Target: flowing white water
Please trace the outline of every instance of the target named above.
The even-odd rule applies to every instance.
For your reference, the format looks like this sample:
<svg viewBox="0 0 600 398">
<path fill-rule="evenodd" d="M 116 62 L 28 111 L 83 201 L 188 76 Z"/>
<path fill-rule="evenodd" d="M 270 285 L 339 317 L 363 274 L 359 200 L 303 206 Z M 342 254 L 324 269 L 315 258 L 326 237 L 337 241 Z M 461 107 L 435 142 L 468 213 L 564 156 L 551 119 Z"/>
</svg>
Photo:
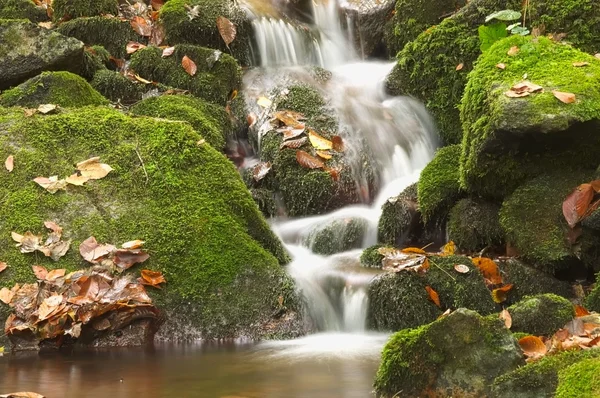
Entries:
<svg viewBox="0 0 600 398">
<path fill-rule="evenodd" d="M 311 336 L 298 342 L 276 343 L 269 344 L 288 344 L 303 352 L 312 350 L 321 352 L 335 346 L 330 342 L 345 340 L 338 333 L 352 333 L 364 336 L 368 303 L 367 291 L 370 282 L 377 272 L 361 267 L 359 261 L 361 249 L 326 257 L 315 254 L 305 245 L 311 232 L 340 220 L 363 220 L 367 226 L 364 237 L 363 248 L 376 243 L 377 225 L 383 203 L 418 179 L 419 172 L 430 160 L 436 146 L 433 124 L 423 105 L 410 98 L 388 96 L 384 89 L 384 80 L 393 67 L 393 63 L 360 61 L 352 45 L 351 34 L 343 31 L 339 18 L 338 3 L 334 0 L 312 1 L 313 26 L 304 28 L 300 25 L 268 17 L 257 18 L 253 23 L 257 39 L 255 51 L 260 60 L 256 63 L 264 68 L 276 68 L 306 65 L 316 65 L 331 70 L 332 77 L 325 87 L 320 87 L 330 99 L 339 119 L 345 147 L 345 158 L 349 160 L 357 188 L 367 205 L 350 206 L 325 215 L 292 220 L 274 220 L 273 229 L 282 239 L 294 259 L 287 269 L 305 297 L 310 315 L 317 329 L 322 332 L 323 340 Z M 374 193 L 364 191 L 366 185 L 365 154 L 374 159 L 381 188 L 375 199 Z M 367 337 L 380 348 L 381 338 Z"/>
</svg>

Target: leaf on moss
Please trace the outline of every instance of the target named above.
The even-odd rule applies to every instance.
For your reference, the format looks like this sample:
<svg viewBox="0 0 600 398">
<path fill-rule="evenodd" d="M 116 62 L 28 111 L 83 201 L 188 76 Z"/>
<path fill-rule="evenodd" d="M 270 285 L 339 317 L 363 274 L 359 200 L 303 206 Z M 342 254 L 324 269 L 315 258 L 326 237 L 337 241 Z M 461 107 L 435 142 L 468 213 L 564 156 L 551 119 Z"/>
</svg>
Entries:
<svg viewBox="0 0 600 398">
<path fill-rule="evenodd" d="M 57 105 L 53 104 L 43 104 L 38 106 L 37 111 L 42 114 L 47 114 L 53 112 L 57 109 Z"/>
<path fill-rule="evenodd" d="M 138 249 L 142 247 L 145 243 L 145 241 L 141 240 L 132 240 L 134 241 L 130 241 L 123 243 L 124 244 L 120 247 L 123 249 L 129 250 L 134 249 Z"/>
<path fill-rule="evenodd" d="M 296 153 L 296 160 L 302 167 L 310 169 L 321 169 L 325 167 L 324 163 L 320 160 L 304 151 L 298 150 Z"/>
<path fill-rule="evenodd" d="M 65 179 L 65 183 L 73 185 L 78 186 L 83 186 L 84 184 L 90 180 L 90 179 L 91 178 L 82 176 L 76 173 L 77 174 L 73 174 Z"/>
<path fill-rule="evenodd" d="M 520 347 L 525 355 L 529 358 L 534 359 L 538 359 L 544 356 L 547 352 L 547 348 L 545 344 L 539 337 L 535 336 L 525 336 L 518 341 Z"/>
<path fill-rule="evenodd" d="M 0 291 L 0 301 L 1 301 L 5 304 L 9 305 L 11 302 L 13 298 L 15 293 L 9 289 L 5 287 L 3 287 Z"/>
<path fill-rule="evenodd" d="M 590 65 L 589 62 L 574 62 L 573 65 L 575 67 L 585 67 Z"/>
<path fill-rule="evenodd" d="M 271 170 L 272 166 L 271 162 L 262 162 L 260 163 L 254 167 L 253 172 L 253 177 L 256 182 L 259 182 L 266 177 L 266 176 L 269 172 Z"/>
<path fill-rule="evenodd" d="M 163 49 L 161 57 L 164 58 L 171 56 L 174 53 L 175 47 L 173 46 L 169 47 L 167 47 Z"/>
<path fill-rule="evenodd" d="M 575 305 L 574 308 L 576 317 L 581 317 L 585 316 L 590 315 L 590 312 L 582 306 L 580 305 Z"/>
<path fill-rule="evenodd" d="M 334 156 L 328 151 L 316 151 L 317 156 L 318 156 L 323 159 L 328 160 L 332 158 Z"/>
<path fill-rule="evenodd" d="M 512 56 L 516 56 L 520 51 L 519 47 L 517 46 L 512 46 L 507 53 L 507 55 Z"/>
<path fill-rule="evenodd" d="M 384 256 L 382 260 L 382 269 L 386 271 L 399 272 L 406 270 L 414 271 L 418 272 L 429 268 L 429 262 L 425 254 L 406 252 L 393 248 L 383 247 L 378 249 L 378 253 Z"/>
<path fill-rule="evenodd" d="M 194 76 L 197 72 L 197 66 L 194 61 L 192 61 L 187 55 L 182 58 L 182 63 L 181 63 L 183 68 L 190 76 Z"/>
<path fill-rule="evenodd" d="M 576 95 L 572 93 L 562 92 L 556 90 L 552 91 L 552 92 L 555 97 L 562 102 L 566 104 L 571 104 L 576 102 Z"/>
<path fill-rule="evenodd" d="M 438 293 L 432 288 L 429 286 L 425 286 L 425 288 L 428 294 L 429 298 L 434 304 L 440 308 L 441 308 L 441 304 Z"/>
<path fill-rule="evenodd" d="M 409 253 L 425 255 L 427 254 L 424 249 L 413 247 L 409 247 L 407 248 L 401 249 L 401 252 L 404 253 Z"/>
<path fill-rule="evenodd" d="M 151 26 L 143 17 L 139 16 L 135 16 L 130 22 L 130 24 L 134 31 L 139 35 L 144 37 L 148 37 L 150 36 L 152 32 L 152 28 Z"/>
<path fill-rule="evenodd" d="M 512 327 L 512 318 L 509 312 L 505 309 L 503 309 L 499 315 L 499 317 L 504 323 L 506 328 L 509 329 Z"/>
<path fill-rule="evenodd" d="M 290 140 L 296 138 L 304 133 L 305 129 L 304 125 L 300 125 L 299 128 L 295 128 L 287 127 L 280 131 L 284 132 L 283 133 L 283 137 L 284 141 Z"/>
<path fill-rule="evenodd" d="M 344 150 L 344 143 L 342 137 L 338 135 L 334 135 L 336 136 L 333 136 L 331 142 L 332 140 L 333 150 L 335 150 L 337 152 L 343 152 Z"/>
<path fill-rule="evenodd" d="M 257 103 L 257 104 L 263 108 L 270 108 L 272 105 L 272 101 L 269 99 L 263 96 L 262 96 L 258 98 Z"/>
<path fill-rule="evenodd" d="M 249 113 L 246 118 L 247 123 L 249 127 L 253 126 L 256 123 L 257 119 L 256 115 L 253 113 Z"/>
<path fill-rule="evenodd" d="M 496 68 L 503 70 L 507 69 L 506 68 L 506 65 L 503 63 L 498 63 L 496 66 Z"/>
<path fill-rule="evenodd" d="M 126 46 L 126 50 L 127 54 L 132 54 L 136 52 L 141 49 L 146 48 L 146 46 L 145 45 L 138 42 L 137 42 L 132 41 L 128 42 Z"/>
<path fill-rule="evenodd" d="M 303 137 L 298 139 L 292 140 L 287 140 L 283 142 L 280 146 L 280 149 L 288 148 L 293 149 L 297 149 L 301 147 L 307 143 L 308 142 L 308 138 L 307 137 Z"/>
<path fill-rule="evenodd" d="M 296 112 L 287 110 L 278 111 L 273 114 L 273 117 L 278 120 L 285 125 L 295 128 L 304 128 L 305 125 L 299 121 L 305 119 L 301 113 Z"/>
<path fill-rule="evenodd" d="M 14 167 L 14 159 L 13 155 L 9 155 L 5 161 L 5 167 L 8 172 L 12 172 Z"/>
<path fill-rule="evenodd" d="M 235 40 L 237 32 L 236 27 L 230 20 L 223 16 L 219 16 L 216 22 L 218 30 L 227 47 Z"/>
<path fill-rule="evenodd" d="M 189 19 L 189 21 L 193 21 L 195 18 L 199 17 L 200 11 L 200 7 L 199 5 L 195 5 L 193 8 L 186 4 L 185 6 L 187 10 L 187 15 Z"/>
<path fill-rule="evenodd" d="M 34 274 L 38 280 L 45 280 L 48 273 L 47 269 L 45 267 L 38 265 L 33 265 L 32 268 Z"/>
<path fill-rule="evenodd" d="M 477 257 L 472 259 L 473 264 L 479 269 L 482 275 L 487 281 L 490 285 L 502 284 L 502 277 L 500 273 L 499 269 L 496 263 L 492 260 L 488 258 L 481 257 Z"/>
<path fill-rule="evenodd" d="M 139 75 L 138 74 L 134 74 L 134 76 L 135 80 L 144 84 L 153 84 L 153 82 L 143 78 Z"/>
<path fill-rule="evenodd" d="M 132 250 L 118 249 L 114 255 L 112 260 L 117 267 L 122 271 L 127 270 L 135 264 L 145 262 L 150 256 L 145 252 L 139 249 Z"/>
<path fill-rule="evenodd" d="M 318 133 L 311 129 L 309 129 L 308 135 L 311 143 L 314 148 L 318 150 L 329 150 L 333 148 L 333 142 L 319 135 Z"/>
<path fill-rule="evenodd" d="M 58 176 L 52 176 L 47 178 L 45 177 L 36 177 L 33 181 L 35 182 L 50 193 L 53 194 L 60 190 L 66 190 L 67 182 L 63 179 L 58 180 Z"/>
<path fill-rule="evenodd" d="M 140 283 L 154 287 L 160 288 L 160 283 L 167 283 L 161 271 L 153 271 L 145 269 L 141 271 L 141 279 Z"/>
<path fill-rule="evenodd" d="M 571 228 L 575 227 L 583 218 L 586 214 L 590 205 L 592 202 L 595 192 L 592 184 L 580 184 L 563 202 L 562 207 L 563 215 L 568 224 Z"/>
<path fill-rule="evenodd" d="M 8 268 L 8 264 L 5 262 L 0 261 L 0 273 L 1 273 Z"/>
<path fill-rule="evenodd" d="M 507 300 L 509 291 L 513 288 L 513 284 L 508 284 L 496 289 L 492 290 L 491 294 L 493 301 L 499 304 L 504 302 Z"/>
<path fill-rule="evenodd" d="M 86 261 L 95 264 L 100 263 L 98 261 L 112 253 L 116 250 L 115 246 L 109 244 L 105 244 L 101 245 L 96 241 L 95 237 L 91 236 L 80 244 L 79 248 L 80 254 Z"/>
<path fill-rule="evenodd" d="M 101 179 L 107 176 L 114 169 L 107 164 L 100 163 L 100 157 L 94 157 L 81 162 L 76 165 L 78 171 L 81 176 L 86 177 L 90 179 Z"/>
<path fill-rule="evenodd" d="M 463 69 L 464 67 L 464 63 L 461 63 L 456 66 L 456 71 L 459 71 Z"/>
<path fill-rule="evenodd" d="M 151 6 L 155 11 L 159 11 L 162 7 L 164 4 L 164 0 L 151 0 Z"/>
<path fill-rule="evenodd" d="M 539 93 L 543 92 L 543 87 L 528 81 L 523 81 L 513 86 L 509 91 L 505 92 L 505 96 L 513 98 L 519 98 L 528 96 L 532 93 Z"/>
<path fill-rule="evenodd" d="M 462 264 L 455 264 L 454 267 L 455 271 L 456 271 L 462 274 L 466 274 L 470 272 L 470 268 L 466 265 Z"/>
</svg>

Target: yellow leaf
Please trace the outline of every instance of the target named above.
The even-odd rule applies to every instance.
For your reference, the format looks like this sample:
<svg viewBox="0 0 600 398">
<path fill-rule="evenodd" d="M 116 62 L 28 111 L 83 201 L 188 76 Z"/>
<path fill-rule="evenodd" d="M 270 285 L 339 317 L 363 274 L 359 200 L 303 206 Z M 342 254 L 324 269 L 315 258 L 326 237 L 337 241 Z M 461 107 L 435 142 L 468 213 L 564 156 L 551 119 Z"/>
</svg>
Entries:
<svg viewBox="0 0 600 398">
<path fill-rule="evenodd" d="M 332 158 L 332 154 L 330 152 L 326 151 L 316 151 L 316 154 L 320 157 L 326 160 L 328 160 Z"/>
<path fill-rule="evenodd" d="M 443 256 L 447 256 L 454 255 L 456 252 L 456 246 L 454 242 L 452 241 L 450 241 L 444 245 L 441 250 L 441 255 Z"/>
<path fill-rule="evenodd" d="M 77 168 L 83 177 L 87 177 L 90 179 L 100 179 L 105 177 L 114 169 L 108 165 L 99 162 L 100 158 L 98 157 L 94 157 L 87 160 L 81 162 L 77 164 Z"/>
<path fill-rule="evenodd" d="M 257 104 L 262 107 L 264 108 L 268 108 L 271 107 L 272 103 L 272 101 L 265 97 L 261 97 L 257 100 Z"/>
<path fill-rule="evenodd" d="M 512 289 L 513 285 L 509 284 L 493 290 L 492 291 L 491 293 L 493 301 L 499 304 L 502 303 L 507 300 L 508 296 L 508 292 Z"/>
<path fill-rule="evenodd" d="M 318 150 L 329 150 L 333 148 L 333 144 L 332 141 L 328 140 L 321 136 L 313 130 L 309 128 L 309 134 L 308 132 L 309 139 L 314 148 Z"/>
<path fill-rule="evenodd" d="M 83 186 L 90 178 L 89 177 L 81 176 L 77 174 L 73 174 L 65 179 L 66 183 L 73 185 L 79 186 Z"/>
</svg>

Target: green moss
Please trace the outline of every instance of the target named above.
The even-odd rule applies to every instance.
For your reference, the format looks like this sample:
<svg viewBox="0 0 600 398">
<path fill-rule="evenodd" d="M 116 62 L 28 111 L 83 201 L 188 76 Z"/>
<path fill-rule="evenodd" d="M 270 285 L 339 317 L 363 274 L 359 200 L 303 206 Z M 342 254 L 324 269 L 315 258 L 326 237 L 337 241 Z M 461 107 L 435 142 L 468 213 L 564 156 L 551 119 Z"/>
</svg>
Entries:
<svg viewBox="0 0 600 398">
<path fill-rule="evenodd" d="M 81 75 L 88 80 L 91 80 L 98 71 L 107 69 L 108 66 L 110 66 L 110 60 L 109 62 L 110 55 L 104 47 L 100 46 L 94 46 L 85 48 L 84 58 L 84 62 L 83 69 Z"/>
<path fill-rule="evenodd" d="M 145 239 L 150 258 L 143 268 L 162 270 L 168 282 L 165 288 L 154 293 L 157 302 L 172 318 L 183 317 L 206 338 L 231 337 L 244 333 L 250 333 L 278 308 L 277 298 L 287 291 L 284 272 L 279 264 L 289 260 L 281 244 L 262 217 L 231 162 L 209 145 L 197 145 L 200 137 L 188 124 L 163 121 L 149 118 L 131 118 L 108 108 L 84 108 L 54 116 L 22 117 L 22 110 L 16 109 L 0 112 L 0 156 L 14 154 L 15 171 L 0 174 L 1 199 L 0 214 L 0 256 L 12 266 L 0 275 L 0 286 L 8 286 L 33 280 L 31 264 L 73 270 L 85 265 L 76 249 L 82 241 L 93 234 L 99 241 L 117 244 L 136 238 Z M 44 220 L 58 221 L 73 244 L 68 254 L 57 263 L 33 254 L 22 255 L 10 240 L 10 231 L 42 233 Z M 92 156 L 98 156 L 115 169 L 106 178 L 91 182 L 82 187 L 69 186 L 67 191 L 49 194 L 32 181 L 33 177 L 55 175 L 63 177 L 72 174 L 74 164 Z"/>
<path fill-rule="evenodd" d="M 0 105 L 5 106 L 19 106 L 32 108 L 36 108 L 42 104 L 54 104 L 63 107 L 81 107 L 91 105 L 103 105 L 109 102 L 96 91 L 82 78 L 69 72 L 45 72 L 40 75 L 29 80 L 15 88 L 5 91 L 0 97 Z"/>
<path fill-rule="evenodd" d="M 240 88 L 241 82 L 240 68 L 234 58 L 226 54 L 221 54 L 218 61 L 211 65 L 209 60 L 214 54 L 215 50 L 189 45 L 177 45 L 173 55 L 162 59 L 162 50 L 155 47 L 150 47 L 140 50 L 132 55 L 130 68 L 144 78 L 153 81 L 157 81 L 166 85 L 190 91 L 193 95 L 218 104 L 225 105 L 232 92 Z M 197 73 L 191 77 L 181 66 L 181 60 L 185 55 L 197 64 Z"/>
<path fill-rule="evenodd" d="M 570 301 L 562 297 L 552 294 L 544 294 L 535 296 L 527 296 L 522 300 L 508 308 L 508 311 L 511 315 L 513 323 L 511 329 L 514 332 L 523 332 L 538 336 L 550 336 L 573 319 L 575 315 L 573 306 Z"/>
<path fill-rule="evenodd" d="M 105 69 L 97 71 L 91 83 L 92 87 L 102 94 L 103 96 L 116 103 L 131 104 L 140 101 L 146 89 L 143 84 L 134 82 L 121 74 L 121 73 Z"/>
<path fill-rule="evenodd" d="M 530 363 L 513 371 L 507 373 L 497 378 L 492 387 L 492 398 L 517 398 L 540 397 L 549 397 L 554 396 L 558 383 L 558 373 L 575 363 L 587 359 L 600 357 L 600 349 L 589 349 L 591 350 L 573 351 L 564 351 L 558 354 L 547 356 L 538 361 Z"/>
<path fill-rule="evenodd" d="M 567 239 L 569 228 L 562 213 L 562 204 L 566 196 L 574 190 L 579 184 L 590 181 L 593 171 L 585 172 L 564 170 L 550 175 L 544 175 L 534 179 L 520 187 L 504 201 L 500 213 L 500 222 L 506 234 L 506 239 L 520 254 L 526 261 L 541 269 L 551 272 L 564 267 L 575 255 Z"/>
<path fill-rule="evenodd" d="M 88 46 L 97 45 L 103 46 L 109 53 L 117 58 L 125 58 L 127 55 L 126 50 L 126 46 L 129 41 L 144 42 L 143 38 L 135 33 L 128 21 L 122 21 L 117 18 L 92 17 L 90 18 L 79 18 L 68 21 L 59 25 L 57 31 L 64 35 L 76 38 L 84 43 Z"/>
<path fill-rule="evenodd" d="M 585 307 L 591 311 L 600 312 L 600 283 L 597 283 L 600 279 L 600 275 L 596 274 L 596 283 L 585 299 Z"/>
<path fill-rule="evenodd" d="M 480 42 L 478 36 L 478 27 L 485 23 L 486 16 L 498 10 L 508 9 L 521 10 L 522 0 L 473 0 L 451 17 L 421 34 L 412 42 L 408 43 L 398 55 L 398 64 L 388 79 L 388 87 L 394 95 L 412 95 L 424 101 L 436 120 L 443 139 L 448 144 L 461 142 L 462 132 L 458 109 L 467 81 L 467 77 L 480 53 Z M 553 0 L 529 0 L 528 21 L 532 24 L 531 28 L 543 28 L 546 20 L 552 20 L 552 29 L 546 32 L 562 32 L 573 38 L 582 49 L 586 50 L 590 48 L 599 49 L 600 34 L 591 35 L 587 32 L 597 32 L 600 26 L 598 19 L 600 4 L 593 0 L 569 0 L 567 4 Z M 462 63 L 463 69 L 457 71 L 456 66 Z"/>
<path fill-rule="evenodd" d="M 510 302 L 517 302 L 527 296 L 536 295 L 547 293 L 552 293 L 562 297 L 573 298 L 573 287 L 567 282 L 561 281 L 549 274 L 527 265 L 515 259 L 498 260 L 497 262 L 502 274 L 504 283 L 513 285 L 509 297 Z"/>
<path fill-rule="evenodd" d="M 55 21 L 66 19 L 72 19 L 82 17 L 92 17 L 107 14 L 117 15 L 119 11 L 117 0 L 54 0 L 52 4 L 53 10 L 54 10 L 53 17 Z"/>
<path fill-rule="evenodd" d="M 322 226 L 322 227 L 313 231 L 308 235 L 306 243 L 311 249 L 315 253 L 323 255 L 331 255 L 353 249 L 360 248 L 363 242 L 368 226 L 366 220 L 358 218 L 350 218 L 352 219 L 335 220 Z"/>
<path fill-rule="evenodd" d="M 459 183 L 459 172 L 458 174 L 460 151 L 460 146 L 454 145 L 439 149 L 434 158 L 422 171 L 418 184 L 418 199 L 419 209 L 425 222 L 428 222 L 435 219 L 444 219 L 452 207 L 462 195 Z"/>
<path fill-rule="evenodd" d="M 513 332 L 513 335 L 514 337 L 517 341 L 525 337 L 530 336 L 530 334 L 529 333 L 517 332 Z"/>
<path fill-rule="evenodd" d="M 41 7 L 37 7 L 33 1 L 29 0 L 3 0 L 0 6 L 0 19 L 28 19 L 33 22 L 40 22 L 45 20 L 48 18 L 45 10 Z"/>
<path fill-rule="evenodd" d="M 267 189 L 255 188 L 251 188 L 250 191 L 252 196 L 254 200 L 257 204 L 260 210 L 265 217 L 269 218 L 277 216 L 277 207 L 272 191 Z"/>
<path fill-rule="evenodd" d="M 470 199 L 461 199 L 452 209 L 448 217 L 447 230 L 448 240 L 452 241 L 464 252 L 471 253 L 478 252 L 487 247 L 494 247 L 501 246 L 504 240 L 504 233 L 499 222 L 499 206 L 493 203 Z"/>
<path fill-rule="evenodd" d="M 360 257 L 360 262 L 362 266 L 366 267 L 381 268 L 384 256 L 378 252 L 379 248 L 384 247 L 378 244 L 367 248 L 363 251 Z"/>
<path fill-rule="evenodd" d="M 556 398 L 592 398 L 600 396 L 600 359 L 594 358 L 581 361 L 568 367 L 559 372 L 559 381 L 556 393 Z"/>
<path fill-rule="evenodd" d="M 523 362 L 516 342 L 509 331 L 503 327 L 498 319 L 483 318 L 474 312 L 462 309 L 428 325 L 415 329 L 405 329 L 393 335 L 383 349 L 382 360 L 374 382 L 377 397 L 388 398 L 397 397 L 400 392 L 404 396 L 447 396 L 448 391 L 452 391 L 452 396 L 488 396 L 489 386 L 494 377 L 514 368 Z"/>
<path fill-rule="evenodd" d="M 464 132 L 461 160 L 461 186 L 471 192 L 492 197 L 504 197 L 523 181 L 550 169 L 572 166 L 593 168 L 597 166 L 597 152 L 600 148 L 600 137 L 597 133 L 597 124 L 581 124 L 600 119 L 600 61 L 567 45 L 558 44 L 544 37 L 534 39 L 530 37 L 512 36 L 497 43 L 479 59 L 477 66 L 470 76 L 461 107 L 461 116 Z M 526 73 L 530 81 L 543 87 L 545 92 L 519 99 L 509 98 L 504 93 L 521 81 Z M 553 90 L 576 94 L 577 102 L 565 105 L 554 97 Z M 583 68 L 573 68 L 574 62 L 589 62 L 590 66 Z M 520 48 L 516 56 L 507 55 L 509 49 L 514 46 Z M 494 66 L 500 63 L 507 65 L 504 71 Z"/>
<path fill-rule="evenodd" d="M 396 245 L 401 246 L 413 237 L 415 228 L 420 225 L 420 216 L 417 210 L 417 184 L 413 184 L 408 187 L 398 196 L 390 199 L 384 203 L 378 225 L 378 241 L 387 245 Z"/>
<path fill-rule="evenodd" d="M 187 122 L 217 150 L 222 151 L 225 147 L 226 139 L 233 134 L 230 120 L 224 108 L 193 97 L 176 95 L 147 98 L 130 109 L 133 114 L 149 116 L 179 121 Z"/>
<path fill-rule="evenodd" d="M 243 64 L 247 64 L 250 59 L 250 36 L 252 29 L 246 13 L 235 4 L 228 0 L 170 0 L 160 9 L 160 21 L 164 26 L 166 34 L 166 41 L 172 45 L 179 44 L 191 44 L 218 49 L 224 52 L 230 53 Z M 235 40 L 227 47 L 218 30 L 216 22 L 219 16 L 227 17 L 236 27 L 237 34 Z M 188 15 L 188 9 L 197 7 L 198 15 L 192 19 Z"/>
</svg>

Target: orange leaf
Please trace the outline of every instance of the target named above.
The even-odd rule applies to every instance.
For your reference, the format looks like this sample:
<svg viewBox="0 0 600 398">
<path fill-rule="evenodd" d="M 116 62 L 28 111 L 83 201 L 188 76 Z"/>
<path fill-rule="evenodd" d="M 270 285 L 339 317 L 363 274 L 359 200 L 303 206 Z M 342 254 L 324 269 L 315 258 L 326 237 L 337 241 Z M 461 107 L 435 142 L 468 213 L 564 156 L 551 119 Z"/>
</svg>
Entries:
<svg viewBox="0 0 600 398">
<path fill-rule="evenodd" d="M 164 4 L 164 0 L 151 0 L 151 4 L 152 8 L 156 11 L 158 11 L 161 9 Z"/>
<path fill-rule="evenodd" d="M 429 286 L 425 286 L 425 288 L 429 296 L 429 299 L 433 302 L 440 308 L 441 308 L 441 305 L 438 293 L 432 288 Z"/>
<path fill-rule="evenodd" d="M 493 290 L 492 289 L 492 293 L 491 293 L 493 301 L 499 304 L 507 300 L 508 296 L 508 292 L 512 289 L 513 285 L 509 284 Z"/>
<path fill-rule="evenodd" d="M 35 275 L 38 280 L 45 280 L 48 274 L 48 272 L 46 268 L 42 266 L 37 265 L 33 265 L 32 268 L 33 271 Z"/>
<path fill-rule="evenodd" d="M 499 314 L 499 318 L 504 321 L 504 323 L 507 329 L 510 329 L 512 325 L 512 318 L 509 312 L 505 309 L 503 309 L 503 311 Z"/>
<path fill-rule="evenodd" d="M 225 43 L 227 47 L 235 40 L 237 32 L 234 24 L 228 19 L 222 16 L 219 16 L 216 21 L 218 30 Z"/>
<path fill-rule="evenodd" d="M 594 187 L 590 184 L 582 184 L 574 190 L 564 201 L 562 207 L 564 218 L 572 229 L 584 217 L 594 197 Z"/>
<path fill-rule="evenodd" d="M 0 273 L 4 271 L 8 266 L 9 265 L 5 262 L 0 261 Z"/>
<path fill-rule="evenodd" d="M 182 60 L 182 65 L 184 69 L 190 76 L 194 76 L 195 75 L 197 71 L 197 67 L 195 63 L 188 57 L 184 56 Z"/>
<path fill-rule="evenodd" d="M 596 193 L 600 193 L 600 180 L 593 180 L 595 181 L 591 181 L 590 184 L 593 188 Z"/>
<path fill-rule="evenodd" d="M 148 37 L 151 35 L 152 29 L 145 19 L 140 16 L 135 16 L 130 22 L 130 24 L 136 33 L 140 35 L 141 36 Z"/>
<path fill-rule="evenodd" d="M 443 256 L 447 256 L 454 255 L 456 252 L 456 246 L 454 242 L 452 241 L 450 241 L 444 245 L 441 250 L 441 255 Z"/>
<path fill-rule="evenodd" d="M 496 65 L 497 68 L 502 70 L 506 69 L 506 65 L 504 63 L 500 63 Z"/>
<path fill-rule="evenodd" d="M 328 160 L 332 158 L 332 154 L 328 151 L 316 151 L 316 154 L 321 158 Z"/>
<path fill-rule="evenodd" d="M 6 168 L 8 172 L 12 172 L 14 167 L 14 159 L 13 155 L 9 155 L 5 161 L 5 168 Z"/>
<path fill-rule="evenodd" d="M 472 259 L 473 264 L 479 269 L 485 279 L 489 280 L 491 284 L 495 285 L 502 283 L 502 277 L 498 268 L 498 267 L 494 261 L 488 258 L 479 257 Z"/>
<path fill-rule="evenodd" d="M 15 294 L 16 293 L 4 287 L 0 290 L 0 301 L 1 301 L 5 304 L 10 304 Z"/>
<path fill-rule="evenodd" d="M 461 63 L 456 66 L 456 71 L 459 71 L 463 69 L 464 67 L 464 63 Z"/>
<path fill-rule="evenodd" d="M 146 46 L 138 42 L 131 41 L 127 44 L 126 49 L 127 54 L 132 54 L 141 49 L 145 48 Z"/>
<path fill-rule="evenodd" d="M 311 155 L 304 151 L 298 150 L 296 153 L 296 160 L 302 167 L 312 169 L 320 169 L 325 167 L 324 163 L 320 160 Z"/>
<path fill-rule="evenodd" d="M 402 253 L 408 253 L 421 254 L 425 255 L 427 253 L 422 249 L 413 247 L 409 247 L 401 250 Z"/>
<path fill-rule="evenodd" d="M 566 104 L 570 104 L 576 102 L 576 95 L 572 93 L 561 92 L 556 90 L 553 91 L 554 96 L 562 102 Z"/>
<path fill-rule="evenodd" d="M 344 150 L 344 145 L 342 137 L 338 135 L 336 135 L 332 137 L 332 139 L 333 149 L 337 152 L 343 152 Z"/>
<path fill-rule="evenodd" d="M 425 258 L 425 259 L 420 267 L 420 270 L 425 271 L 429 269 L 430 267 L 430 263 L 428 258 Z"/>
<path fill-rule="evenodd" d="M 159 287 L 158 285 L 162 283 L 166 283 L 166 281 L 161 271 L 142 270 L 141 273 L 142 279 L 141 283 L 145 285 L 149 285 L 155 287 Z"/>
<path fill-rule="evenodd" d="M 539 337 L 533 336 L 525 336 L 518 341 L 519 345 L 526 356 L 531 357 L 540 357 L 544 356 L 547 352 L 547 348 L 543 341 Z"/>
<path fill-rule="evenodd" d="M 576 305 L 574 306 L 575 312 L 575 316 L 577 317 L 581 317 L 585 316 L 590 315 L 589 311 L 582 306 L 580 305 Z"/>
<path fill-rule="evenodd" d="M 145 241 L 139 240 L 132 240 L 134 241 L 130 241 L 123 243 L 122 248 L 123 249 L 131 250 L 132 249 L 138 249 L 142 247 L 145 243 Z"/>
</svg>

